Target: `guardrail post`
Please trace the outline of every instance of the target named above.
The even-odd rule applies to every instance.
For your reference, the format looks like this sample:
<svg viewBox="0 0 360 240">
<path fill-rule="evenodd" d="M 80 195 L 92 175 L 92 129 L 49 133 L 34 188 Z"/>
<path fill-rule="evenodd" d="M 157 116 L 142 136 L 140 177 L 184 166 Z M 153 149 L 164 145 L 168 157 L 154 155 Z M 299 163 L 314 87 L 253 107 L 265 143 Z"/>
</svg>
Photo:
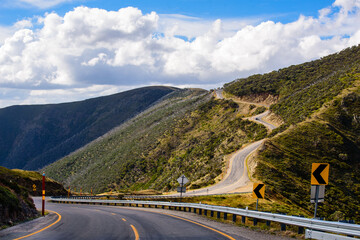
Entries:
<svg viewBox="0 0 360 240">
<path fill-rule="evenodd" d="M 199 209 L 199 215 L 202 215 L 202 209 Z"/>
<path fill-rule="evenodd" d="M 136 207 L 138 207 L 138 204 L 136 204 Z"/>
<path fill-rule="evenodd" d="M 303 234 L 304 232 L 304 227 L 299 226 L 298 230 L 298 234 Z"/>
<path fill-rule="evenodd" d="M 271 224 L 271 221 L 267 220 L 266 223 L 266 224 L 269 228 Z"/>
<path fill-rule="evenodd" d="M 232 220 L 235 224 L 236 222 L 237 215 L 233 214 L 232 216 Z"/>
<path fill-rule="evenodd" d="M 164 207 L 166 206 L 162 205 L 162 209 L 166 208 Z"/>
<path fill-rule="evenodd" d="M 145 204 L 142 204 L 142 207 L 145 207 Z"/>
<path fill-rule="evenodd" d="M 224 220 L 227 220 L 227 214 L 228 213 L 224 212 Z"/>
<path fill-rule="evenodd" d="M 207 216 L 207 209 L 204 210 L 204 215 Z"/>
<path fill-rule="evenodd" d="M 193 213 L 196 213 L 196 208 L 193 208 Z"/>
<path fill-rule="evenodd" d="M 157 205 L 154 205 L 155 208 L 157 208 Z"/>
<path fill-rule="evenodd" d="M 281 231 L 286 231 L 286 224 L 281 223 Z"/>
<path fill-rule="evenodd" d="M 244 216 L 242 216 L 242 223 L 245 224 L 246 222 L 246 217 Z"/>
<path fill-rule="evenodd" d="M 254 218 L 253 219 L 253 225 L 256 226 L 258 222 L 258 219 Z"/>
<path fill-rule="evenodd" d="M 217 217 L 219 220 L 220 216 L 220 212 L 217 212 Z"/>
<path fill-rule="evenodd" d="M 214 211 L 211 210 L 210 215 L 212 217 L 214 217 Z"/>
</svg>

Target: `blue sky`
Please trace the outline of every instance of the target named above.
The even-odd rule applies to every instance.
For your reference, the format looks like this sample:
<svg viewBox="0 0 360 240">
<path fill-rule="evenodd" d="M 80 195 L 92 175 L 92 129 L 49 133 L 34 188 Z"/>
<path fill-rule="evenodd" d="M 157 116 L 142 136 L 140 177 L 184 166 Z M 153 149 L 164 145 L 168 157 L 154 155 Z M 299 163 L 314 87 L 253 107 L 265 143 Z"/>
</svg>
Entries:
<svg viewBox="0 0 360 240">
<path fill-rule="evenodd" d="M 296 20 L 300 14 L 310 16 L 314 16 L 318 15 L 318 10 L 331 5 L 333 1 L 329 0 L 258 0 L 254 1 L 244 0 L 227 0 L 223 1 L 215 0 L 182 0 L 178 1 L 158 0 L 151 1 L 129 0 L 82 0 L 60 3 L 54 6 L 43 8 L 29 4 L 13 4 L 15 1 L 6 1 L 0 5 L 0 23 L 4 25 L 10 25 L 19 20 L 36 15 L 42 15 L 46 12 L 54 11 L 62 15 L 76 7 L 82 5 L 94 8 L 100 8 L 108 10 L 117 10 L 125 7 L 132 6 L 141 9 L 144 13 L 148 13 L 154 11 L 160 14 L 178 14 L 197 17 L 213 19 L 222 18 L 246 18 L 250 17 L 265 18 L 276 21 L 287 22 Z"/>
<path fill-rule="evenodd" d="M 179 87 L 197 87 L 208 89 L 219 87 L 235 79 L 259 73 L 264 73 L 291 65 L 311 61 L 360 43 L 360 0 L 270 0 L 250 1 L 236 0 L 214 1 L 208 0 L 154 1 L 124 0 L 117 1 L 103 0 L 0 0 L 0 107 L 21 104 L 32 104 L 55 103 L 73 101 L 110 94 L 139 87 L 153 85 L 169 85 Z"/>
</svg>

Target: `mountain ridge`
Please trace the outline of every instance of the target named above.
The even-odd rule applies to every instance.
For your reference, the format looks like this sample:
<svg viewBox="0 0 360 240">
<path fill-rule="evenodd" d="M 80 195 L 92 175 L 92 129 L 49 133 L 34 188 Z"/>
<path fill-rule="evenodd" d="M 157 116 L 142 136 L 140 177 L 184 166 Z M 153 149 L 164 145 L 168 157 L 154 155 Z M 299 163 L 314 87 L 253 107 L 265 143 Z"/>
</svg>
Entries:
<svg viewBox="0 0 360 240">
<path fill-rule="evenodd" d="M 155 86 L 136 89 L 104 97 L 100 97 L 71 103 L 43 105 L 15 106 L 0 109 L 0 124 L 5 127 L 0 129 L 0 164 L 11 168 L 38 169 L 66 155 L 105 133 L 118 125 L 149 107 L 164 96 L 171 92 L 176 91 L 176 88 L 170 87 Z"/>
</svg>

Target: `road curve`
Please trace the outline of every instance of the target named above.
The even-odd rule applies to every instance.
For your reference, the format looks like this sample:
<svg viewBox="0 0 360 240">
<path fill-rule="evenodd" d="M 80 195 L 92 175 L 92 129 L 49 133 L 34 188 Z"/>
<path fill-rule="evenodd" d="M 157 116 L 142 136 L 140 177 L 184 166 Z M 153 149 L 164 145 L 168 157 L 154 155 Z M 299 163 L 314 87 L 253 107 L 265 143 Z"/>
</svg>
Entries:
<svg viewBox="0 0 360 240">
<path fill-rule="evenodd" d="M 247 185 L 250 181 L 247 171 L 246 160 L 249 155 L 254 151 L 262 144 L 264 140 L 260 140 L 249 145 L 235 153 L 235 154 L 230 160 L 230 166 L 228 172 L 225 176 L 223 180 L 216 184 L 209 187 L 196 190 L 189 191 L 183 195 L 185 196 L 198 195 L 217 194 L 221 194 L 235 192 L 233 191 L 242 192 L 236 190 Z M 249 119 L 258 123 L 262 124 L 269 129 L 272 130 L 277 127 L 263 120 L 271 111 L 266 111 L 258 115 L 248 118 Z M 216 94 L 219 99 L 224 99 L 221 89 L 216 89 Z M 246 188 L 244 191 L 248 191 Z"/>
<path fill-rule="evenodd" d="M 144 211 L 134 208 L 114 207 L 94 205 L 63 204 L 46 202 L 46 209 L 54 211 L 61 215 L 61 220 L 54 225 L 36 234 L 22 239 L 30 240 L 35 239 L 41 240 L 72 239 L 96 240 L 101 239 L 160 239 L 242 239 L 247 239 L 238 237 L 234 238 L 220 229 L 216 229 L 187 219 L 167 214 L 163 214 L 155 212 Z M 31 231 L 23 229 L 23 231 L 19 230 L 14 234 L 2 235 L 0 231 L 1 239 L 15 239 L 29 234 L 38 231 L 38 229 Z M 41 198 L 35 198 L 36 207 L 41 208 Z M 7 231 L 12 229 L 6 229 Z"/>
<path fill-rule="evenodd" d="M 270 114 L 270 111 L 268 110 L 264 112 L 260 114 L 249 118 L 251 120 L 264 125 L 266 127 L 271 130 L 273 130 L 277 127 L 263 120 L 263 118 Z"/>
<path fill-rule="evenodd" d="M 219 89 L 215 90 L 215 91 L 217 98 L 222 99 L 224 99 L 223 94 L 222 95 L 223 90 L 222 89 Z"/>
<path fill-rule="evenodd" d="M 220 194 L 232 192 L 241 187 L 245 185 L 250 181 L 248 176 L 246 164 L 246 158 L 263 143 L 263 140 L 260 140 L 249 145 L 235 153 L 235 154 L 230 160 L 230 166 L 228 172 L 222 181 L 216 184 L 209 187 L 193 191 L 189 191 L 183 195 L 185 196 L 198 195 L 216 194 Z"/>
</svg>

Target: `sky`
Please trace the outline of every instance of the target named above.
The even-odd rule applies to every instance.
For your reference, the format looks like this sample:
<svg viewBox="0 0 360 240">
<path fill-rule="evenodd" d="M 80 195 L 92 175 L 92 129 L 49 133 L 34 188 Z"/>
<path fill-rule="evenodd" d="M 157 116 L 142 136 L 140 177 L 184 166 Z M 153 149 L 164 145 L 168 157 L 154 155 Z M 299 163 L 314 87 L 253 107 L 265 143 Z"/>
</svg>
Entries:
<svg viewBox="0 0 360 240">
<path fill-rule="evenodd" d="M 0 108 L 13 105 L 58 103 L 74 101 L 111 94 L 135 88 L 152 85 L 167 85 L 179 87 L 198 87 L 206 89 L 220 87 L 225 83 L 254 74 L 268 72 L 292 65 L 314 60 L 360 43 L 360 0 L 259 0 L 255 1 L 231 0 L 182 0 L 176 1 L 154 0 L 150 1 L 128 0 L 0 0 Z"/>
</svg>

